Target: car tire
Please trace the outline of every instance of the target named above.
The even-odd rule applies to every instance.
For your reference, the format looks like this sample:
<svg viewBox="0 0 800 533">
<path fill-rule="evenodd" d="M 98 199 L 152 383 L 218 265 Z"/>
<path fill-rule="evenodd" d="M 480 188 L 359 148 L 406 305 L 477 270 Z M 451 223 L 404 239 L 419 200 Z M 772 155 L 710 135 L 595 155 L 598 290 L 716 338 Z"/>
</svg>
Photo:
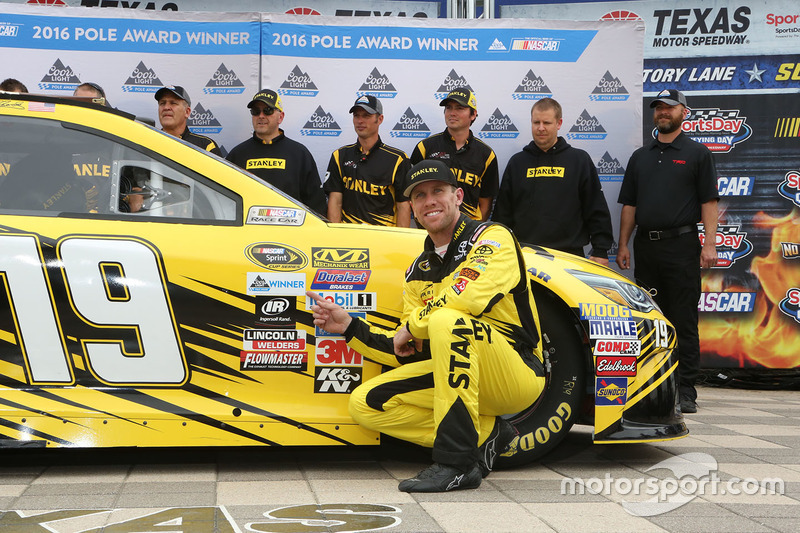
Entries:
<svg viewBox="0 0 800 533">
<path fill-rule="evenodd" d="M 543 349 L 545 360 L 546 381 L 544 391 L 530 407 L 516 414 L 504 417 L 513 425 L 518 432 L 505 452 L 497 458 L 496 467 L 500 469 L 529 463 L 541 458 L 554 449 L 566 436 L 570 428 L 580 417 L 586 384 L 588 353 L 581 327 L 577 319 L 564 302 L 560 300 L 551 292 L 533 283 L 534 294 L 542 330 Z"/>
</svg>

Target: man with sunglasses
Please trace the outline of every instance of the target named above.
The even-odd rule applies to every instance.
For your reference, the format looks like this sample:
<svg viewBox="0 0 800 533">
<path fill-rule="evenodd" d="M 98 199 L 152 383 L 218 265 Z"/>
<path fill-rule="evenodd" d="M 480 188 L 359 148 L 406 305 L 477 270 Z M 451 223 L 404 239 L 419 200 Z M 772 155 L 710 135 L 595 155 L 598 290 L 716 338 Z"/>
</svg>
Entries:
<svg viewBox="0 0 800 533">
<path fill-rule="evenodd" d="M 303 203 L 318 213 L 323 215 L 327 212 L 325 196 L 315 161 L 309 150 L 302 144 L 286 137 L 283 130 L 278 127 L 284 120 L 284 113 L 281 99 L 275 91 L 264 89 L 255 94 L 247 106 L 250 110 L 254 132 L 252 137 L 236 146 L 229 153 L 227 159 L 231 162 Z"/>
<path fill-rule="evenodd" d="M 160 88 L 155 94 L 155 99 L 158 103 L 158 118 L 164 132 L 179 138 L 202 149 L 221 157 L 221 152 L 213 140 L 208 137 L 192 133 L 187 126 L 187 121 L 191 113 L 191 100 L 184 87 L 171 85 Z"/>
</svg>

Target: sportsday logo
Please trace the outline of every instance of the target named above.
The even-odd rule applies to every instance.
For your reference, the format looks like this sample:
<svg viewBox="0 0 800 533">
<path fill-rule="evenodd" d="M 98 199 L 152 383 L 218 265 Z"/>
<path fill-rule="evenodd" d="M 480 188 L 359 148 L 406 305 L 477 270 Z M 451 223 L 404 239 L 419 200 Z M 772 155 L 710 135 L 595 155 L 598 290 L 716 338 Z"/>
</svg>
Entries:
<svg viewBox="0 0 800 533">
<path fill-rule="evenodd" d="M 306 97 L 315 97 L 319 91 L 309 75 L 301 70 L 297 64 L 295 66 L 281 85 L 277 92 L 282 95 Z"/>
<path fill-rule="evenodd" d="M 800 289 L 796 288 L 791 288 L 786 292 L 786 297 L 782 299 L 779 305 L 780 311 L 789 316 L 799 323 L 800 321 Z"/>
<path fill-rule="evenodd" d="M 738 144 L 748 139 L 752 133 L 752 129 L 746 122 L 746 117 L 739 117 L 739 110 L 722 110 L 718 108 L 708 108 L 704 109 L 692 109 L 689 116 L 681 125 L 682 131 L 695 141 L 704 144 L 712 153 L 729 153 Z M 657 131 L 654 127 L 653 134 L 655 139 Z"/>
<path fill-rule="evenodd" d="M 420 115 L 414 113 L 412 109 L 408 107 L 390 132 L 390 137 L 413 138 L 427 138 L 430 134 L 430 130 Z"/>
<path fill-rule="evenodd" d="M 164 85 L 152 69 L 148 68 L 141 60 L 126 81 L 122 88 L 123 92 L 146 93 L 155 93 L 158 89 Z"/>
<path fill-rule="evenodd" d="M 753 246 L 751 242 L 746 239 L 748 232 L 741 232 L 739 224 L 733 224 L 729 225 L 718 225 L 716 237 L 716 244 L 718 259 L 715 269 L 723 269 L 730 268 L 737 260 L 747 256 L 752 252 Z M 704 230 L 701 225 L 698 236 L 702 245 L 704 243 L 705 237 Z"/>
<path fill-rule="evenodd" d="M 490 115 L 486 123 L 477 135 L 481 138 L 518 138 L 519 132 L 508 115 L 504 115 L 497 107 L 492 115 Z"/>
<path fill-rule="evenodd" d="M 593 101 L 626 101 L 629 97 L 629 93 L 620 80 L 612 75 L 610 71 L 606 72 L 588 98 Z"/>
<path fill-rule="evenodd" d="M 381 99 L 391 99 L 395 98 L 397 94 L 397 90 L 386 75 L 379 72 L 377 68 L 373 68 L 371 72 L 367 76 L 364 82 L 360 87 L 356 96 L 371 95 Z"/>
<path fill-rule="evenodd" d="M 591 115 L 585 108 L 567 134 L 567 138 L 573 140 L 602 140 L 606 138 L 607 133 L 597 118 Z"/>
<path fill-rule="evenodd" d="M 203 93 L 208 94 L 240 94 L 244 92 L 245 87 L 234 71 L 227 68 L 223 62 L 220 65 L 208 81 L 206 85 L 203 89 Z"/>
<path fill-rule="evenodd" d="M 783 181 L 778 185 L 777 189 L 780 195 L 792 201 L 795 205 L 800 206 L 800 172 L 796 171 L 790 171 L 785 176 Z"/>
<path fill-rule="evenodd" d="M 537 100 L 553 96 L 552 92 L 543 79 L 535 74 L 531 69 L 523 78 L 516 89 L 512 94 L 513 100 Z"/>
<path fill-rule="evenodd" d="M 301 135 L 308 136 L 338 136 L 342 133 L 340 127 L 331 114 L 326 112 L 321 106 L 318 106 L 314 113 L 310 116 L 308 120 L 301 130 Z"/>
<path fill-rule="evenodd" d="M 64 65 L 59 58 L 56 60 L 38 85 L 39 89 L 43 90 L 64 91 L 73 91 L 81 82 L 71 67 Z"/>
</svg>

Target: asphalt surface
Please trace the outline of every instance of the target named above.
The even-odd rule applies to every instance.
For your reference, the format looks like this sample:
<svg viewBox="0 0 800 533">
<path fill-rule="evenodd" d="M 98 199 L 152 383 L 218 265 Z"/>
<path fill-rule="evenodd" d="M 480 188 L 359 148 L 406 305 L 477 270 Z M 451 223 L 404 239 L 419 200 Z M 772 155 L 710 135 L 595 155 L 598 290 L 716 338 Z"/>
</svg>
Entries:
<svg viewBox="0 0 800 533">
<path fill-rule="evenodd" d="M 96 533 L 319 532 L 371 531 L 402 532 L 688 532 L 800 532 L 800 392 L 701 387 L 697 414 L 685 415 L 691 435 L 679 440 L 650 444 L 592 445 L 590 426 L 575 426 L 559 449 L 539 463 L 512 470 L 493 472 L 478 489 L 440 494 L 408 494 L 397 491 L 397 482 L 429 465 L 426 456 L 417 449 L 401 446 L 365 449 L 250 449 L 2 450 L 0 455 L 0 532 Z"/>
</svg>

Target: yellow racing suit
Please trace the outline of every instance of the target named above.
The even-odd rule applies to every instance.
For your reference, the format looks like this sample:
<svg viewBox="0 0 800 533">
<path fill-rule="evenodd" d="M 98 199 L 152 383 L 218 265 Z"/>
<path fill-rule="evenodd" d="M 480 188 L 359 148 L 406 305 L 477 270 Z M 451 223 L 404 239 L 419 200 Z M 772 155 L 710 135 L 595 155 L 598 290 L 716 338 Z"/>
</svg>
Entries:
<svg viewBox="0 0 800 533">
<path fill-rule="evenodd" d="M 486 440 L 494 426 L 496 416 L 518 412 L 530 406 L 539 396 L 544 386 L 544 377 L 538 319 L 519 245 L 509 230 L 500 224 L 478 222 L 462 214 L 456 225 L 453 237 L 444 256 L 437 255 L 429 237 L 422 253 L 407 270 L 404 286 L 404 307 L 400 327 L 406 327 L 414 337 L 425 340 L 423 352 L 407 357 L 394 356 L 392 340 L 395 332 L 371 325 L 362 319 L 354 319 L 345 333 L 349 345 L 369 359 L 394 368 L 358 387 L 350 397 L 350 415 L 362 426 L 433 449 L 433 461 L 460 466 L 478 461 L 478 446 Z"/>
</svg>

